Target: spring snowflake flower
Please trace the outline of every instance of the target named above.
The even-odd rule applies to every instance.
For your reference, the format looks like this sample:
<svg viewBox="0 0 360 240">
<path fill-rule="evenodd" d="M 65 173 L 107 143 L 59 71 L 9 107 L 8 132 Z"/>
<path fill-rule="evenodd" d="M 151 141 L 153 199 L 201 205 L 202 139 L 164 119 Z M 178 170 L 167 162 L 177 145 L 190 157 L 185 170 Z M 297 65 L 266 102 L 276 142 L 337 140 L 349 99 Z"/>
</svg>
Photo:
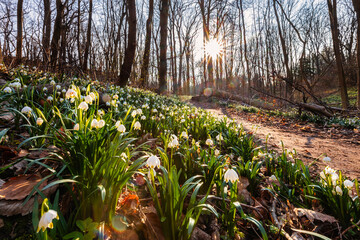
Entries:
<svg viewBox="0 0 360 240">
<path fill-rule="evenodd" d="M 141 120 L 146 120 L 146 116 L 142 115 L 144 116 L 141 116 Z"/>
<path fill-rule="evenodd" d="M 12 88 L 8 87 L 6 87 L 2 90 L 6 93 L 11 93 L 12 92 Z"/>
<path fill-rule="evenodd" d="M 155 167 L 159 168 L 160 166 L 160 160 L 157 156 L 153 155 L 154 156 L 151 156 L 147 159 L 146 164 L 146 166 L 150 167 L 152 169 L 156 168 Z"/>
<path fill-rule="evenodd" d="M 153 109 L 152 110 L 153 113 L 157 113 L 159 111 L 155 108 Z"/>
<path fill-rule="evenodd" d="M 43 124 L 44 120 L 41 118 L 37 118 L 36 123 L 39 127 L 40 126 Z"/>
<path fill-rule="evenodd" d="M 56 82 L 53 80 L 51 80 L 50 83 L 52 85 L 56 85 Z"/>
<path fill-rule="evenodd" d="M 121 133 L 125 133 L 126 131 L 126 127 L 122 124 L 121 124 L 117 127 L 117 131 L 119 131 Z"/>
<path fill-rule="evenodd" d="M 345 180 L 344 182 L 344 186 L 349 189 L 352 189 L 354 185 L 354 183 L 353 182 L 349 180 Z"/>
<path fill-rule="evenodd" d="M 332 175 L 332 174 L 336 173 L 336 170 L 333 169 L 328 166 L 327 166 L 324 171 L 325 171 L 326 176 L 328 174 Z"/>
<path fill-rule="evenodd" d="M 61 89 L 61 86 L 60 85 L 56 85 L 56 89 L 59 90 Z"/>
<path fill-rule="evenodd" d="M 177 136 L 173 135 L 171 135 L 170 140 L 169 144 L 168 142 L 168 147 L 173 148 L 177 147 L 178 145 L 179 147 L 179 144 Z"/>
<path fill-rule="evenodd" d="M 331 158 L 326 156 L 326 157 L 323 158 L 323 161 L 329 163 L 327 162 L 331 162 Z"/>
<path fill-rule="evenodd" d="M 29 117 L 32 111 L 32 109 L 30 107 L 26 106 L 21 110 L 21 113 L 25 114 Z"/>
<path fill-rule="evenodd" d="M 142 115 L 143 111 L 142 113 L 142 109 L 138 109 L 136 110 L 138 115 Z"/>
<path fill-rule="evenodd" d="M 183 131 L 180 136 L 180 138 L 183 138 L 188 139 L 188 133 L 187 135 L 186 131 Z"/>
<path fill-rule="evenodd" d="M 65 100 L 62 98 L 60 98 L 59 101 L 62 102 Z"/>
<path fill-rule="evenodd" d="M 66 99 L 70 99 L 69 98 L 73 99 L 77 97 L 77 92 L 76 91 L 72 89 L 68 89 L 65 95 Z"/>
<path fill-rule="evenodd" d="M 181 121 L 179 122 L 184 123 L 185 121 L 185 119 L 181 119 Z"/>
<path fill-rule="evenodd" d="M 134 126 L 134 130 L 140 130 L 141 129 L 141 125 L 139 121 L 135 122 Z"/>
<path fill-rule="evenodd" d="M 53 97 L 51 96 L 50 95 L 47 99 L 47 101 L 53 101 Z"/>
<path fill-rule="evenodd" d="M 77 125 L 76 123 L 73 129 L 76 131 L 78 131 L 80 127 L 78 122 Z"/>
<path fill-rule="evenodd" d="M 98 121 L 95 119 L 93 119 L 91 123 L 91 128 L 95 128 L 99 129 L 105 126 L 105 122 L 104 120 L 100 120 Z"/>
<path fill-rule="evenodd" d="M 40 230 L 40 229 L 44 232 L 46 229 L 47 228 L 53 229 L 53 224 L 52 222 L 54 218 L 59 219 L 59 217 L 56 211 L 52 210 L 49 210 L 43 214 L 40 219 L 37 231 L 38 233 Z"/>
<path fill-rule="evenodd" d="M 86 95 L 88 96 L 84 96 L 86 97 L 84 98 L 86 103 L 91 104 L 92 104 L 93 99 L 92 98 L 90 95 Z"/>
<path fill-rule="evenodd" d="M 205 144 L 209 146 L 213 146 L 213 140 L 209 139 L 207 139 L 205 143 Z"/>
<path fill-rule="evenodd" d="M 235 170 L 231 169 L 229 169 L 225 172 L 224 177 L 225 182 L 229 182 L 229 181 L 233 183 L 237 182 L 238 180 L 239 182 L 239 177 Z"/>
<path fill-rule="evenodd" d="M 113 99 L 117 100 L 119 98 L 117 94 L 116 93 L 113 97 Z"/>
<path fill-rule="evenodd" d="M 133 111 L 132 111 L 131 115 L 134 119 L 135 118 L 137 114 L 138 114 L 136 110 L 135 110 Z"/>
<path fill-rule="evenodd" d="M 272 175 L 269 179 L 273 181 L 276 181 L 277 179 L 275 175 Z"/>
<path fill-rule="evenodd" d="M 214 153 L 216 155 L 214 156 L 219 156 L 220 154 L 220 152 L 217 148 Z"/>
<path fill-rule="evenodd" d="M 81 102 L 78 107 L 78 109 L 80 109 L 85 111 L 89 110 L 87 109 L 89 108 L 87 103 L 85 102 Z"/>
<path fill-rule="evenodd" d="M 21 83 L 19 82 L 12 82 L 14 83 L 10 83 L 9 86 L 14 88 L 17 89 L 21 87 Z"/>
<path fill-rule="evenodd" d="M 336 186 L 335 191 L 336 189 L 336 194 L 340 195 L 341 197 L 343 193 L 343 192 L 341 188 L 339 187 L 341 186 Z"/>
<path fill-rule="evenodd" d="M 48 90 L 47 87 L 44 87 L 43 90 L 45 92 L 49 91 Z"/>
<path fill-rule="evenodd" d="M 223 138 L 221 133 L 216 136 L 216 140 L 220 142 L 223 141 Z"/>
</svg>

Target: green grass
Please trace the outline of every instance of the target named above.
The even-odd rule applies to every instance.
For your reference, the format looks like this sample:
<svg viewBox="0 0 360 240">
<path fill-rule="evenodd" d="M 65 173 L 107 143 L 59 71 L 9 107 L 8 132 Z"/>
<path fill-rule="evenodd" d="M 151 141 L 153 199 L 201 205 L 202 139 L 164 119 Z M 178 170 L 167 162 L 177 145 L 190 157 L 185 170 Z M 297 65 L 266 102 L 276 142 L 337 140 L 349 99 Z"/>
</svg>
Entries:
<svg viewBox="0 0 360 240">
<path fill-rule="evenodd" d="M 326 103 L 332 106 L 342 107 L 341 106 L 341 97 L 339 92 L 338 91 L 322 99 L 326 102 Z M 349 101 L 351 106 L 356 106 L 357 94 L 356 86 L 348 89 L 348 93 Z"/>
</svg>

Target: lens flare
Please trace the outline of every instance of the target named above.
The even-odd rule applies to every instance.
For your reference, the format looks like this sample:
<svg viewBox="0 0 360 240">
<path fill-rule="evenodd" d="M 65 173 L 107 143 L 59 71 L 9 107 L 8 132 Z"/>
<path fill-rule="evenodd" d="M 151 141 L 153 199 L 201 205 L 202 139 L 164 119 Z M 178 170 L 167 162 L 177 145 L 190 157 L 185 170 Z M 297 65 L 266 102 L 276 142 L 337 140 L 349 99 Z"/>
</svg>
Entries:
<svg viewBox="0 0 360 240">
<path fill-rule="evenodd" d="M 213 59 L 215 59 L 222 54 L 223 50 L 223 46 L 221 42 L 217 39 L 215 38 L 211 38 L 205 45 L 205 51 L 206 55 L 207 55 Z"/>
</svg>

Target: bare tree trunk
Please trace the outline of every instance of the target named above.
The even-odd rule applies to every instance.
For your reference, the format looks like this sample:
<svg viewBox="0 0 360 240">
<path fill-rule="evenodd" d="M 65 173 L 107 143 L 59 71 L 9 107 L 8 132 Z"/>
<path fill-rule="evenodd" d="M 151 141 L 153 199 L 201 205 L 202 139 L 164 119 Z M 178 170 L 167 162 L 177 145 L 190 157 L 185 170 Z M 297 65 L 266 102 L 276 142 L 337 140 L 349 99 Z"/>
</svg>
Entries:
<svg viewBox="0 0 360 240">
<path fill-rule="evenodd" d="M 77 46 L 79 62 L 79 66 L 82 66 L 82 54 L 80 41 L 81 29 L 81 0 L 78 0 L 78 6 L 77 13 L 78 11 L 77 18 L 77 35 L 76 33 L 77 41 Z"/>
<path fill-rule="evenodd" d="M 51 43 L 51 64 L 55 70 L 57 64 L 59 48 L 59 42 L 61 35 L 62 27 L 62 23 L 64 10 L 65 4 L 63 4 L 61 0 L 56 0 L 56 10 L 57 12 L 54 25 L 53 37 Z"/>
<path fill-rule="evenodd" d="M 357 21 L 357 54 L 356 52 L 357 65 L 356 70 L 357 68 L 357 107 L 360 111 L 360 1 L 358 0 L 352 0 L 354 8 L 356 13 Z"/>
<path fill-rule="evenodd" d="M 149 13 L 148 18 L 146 24 L 146 29 L 145 46 L 143 58 L 143 62 L 141 70 L 140 81 L 140 86 L 143 87 L 147 85 L 148 71 L 149 68 L 150 54 L 151 37 L 152 31 L 152 23 L 154 7 L 154 0 L 149 0 Z"/>
<path fill-rule="evenodd" d="M 3 64 L 3 56 L 1 48 L 1 44 L 0 46 L 0 64 Z"/>
<path fill-rule="evenodd" d="M 127 3 L 128 17 L 127 16 L 128 24 L 128 37 L 127 46 L 125 52 L 124 61 L 121 67 L 120 72 L 119 78 L 118 85 L 123 87 L 124 86 L 128 83 L 130 75 L 132 70 L 132 66 L 134 61 L 136 48 L 136 9 L 135 0 L 127 0 L 126 3 Z"/>
<path fill-rule="evenodd" d="M 337 13 L 337 1 L 335 0 L 327 0 L 328 7 L 331 26 L 331 31 L 333 40 L 333 44 L 335 55 L 338 73 L 339 85 L 339 90 L 341 95 L 342 107 L 343 109 L 347 109 L 349 106 L 349 101 L 348 97 L 346 84 L 344 71 L 342 61 L 342 56 L 340 48 L 339 32 L 338 28 Z"/>
<path fill-rule="evenodd" d="M 91 44 L 91 33 L 92 17 L 93 1 L 91 0 L 89 0 L 89 15 L 88 20 L 87 33 L 87 37 L 84 54 L 83 64 L 82 68 L 84 72 L 85 71 L 87 70 L 87 65 L 88 61 L 89 51 Z"/>
<path fill-rule="evenodd" d="M 17 34 L 16 41 L 17 39 L 16 48 L 16 64 L 20 64 L 22 56 L 22 49 L 23 31 L 23 0 L 18 0 L 17 9 Z"/>
<path fill-rule="evenodd" d="M 168 24 L 169 4 L 169 0 L 161 0 L 160 19 L 160 54 L 159 75 L 159 87 L 158 91 L 163 94 L 167 89 L 166 74 L 167 76 L 167 41 L 168 33 L 167 28 Z"/>
<path fill-rule="evenodd" d="M 50 60 L 50 45 L 51 25 L 51 11 L 50 4 L 51 6 L 50 0 L 44 0 L 44 14 L 43 33 L 43 37 L 42 41 L 43 49 L 43 61 L 47 68 L 47 66 Z"/>
</svg>

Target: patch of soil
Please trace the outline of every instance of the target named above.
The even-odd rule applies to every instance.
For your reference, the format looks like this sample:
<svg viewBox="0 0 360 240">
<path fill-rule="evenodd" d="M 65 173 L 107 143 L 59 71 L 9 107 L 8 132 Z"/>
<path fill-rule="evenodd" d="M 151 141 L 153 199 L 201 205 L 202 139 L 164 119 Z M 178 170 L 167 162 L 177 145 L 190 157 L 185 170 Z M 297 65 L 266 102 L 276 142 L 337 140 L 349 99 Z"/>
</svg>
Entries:
<svg viewBox="0 0 360 240">
<path fill-rule="evenodd" d="M 256 137 L 260 140 L 264 142 L 267 136 L 271 136 L 268 140 L 268 146 L 277 151 L 281 151 L 281 145 L 280 141 L 282 141 L 285 147 L 290 150 L 295 149 L 303 161 L 309 164 L 316 161 L 314 165 L 320 172 L 326 165 L 322 160 L 324 153 L 333 160 L 328 165 L 332 168 L 339 170 L 348 177 L 360 179 L 360 133 L 356 131 L 336 128 L 320 128 L 314 124 L 287 120 L 279 120 L 279 117 L 260 117 L 253 113 L 247 113 L 235 111 L 231 109 L 220 107 L 214 103 L 202 101 L 190 101 L 194 106 L 202 108 L 220 117 L 225 115 L 241 123 L 246 131 L 254 132 Z"/>
</svg>

